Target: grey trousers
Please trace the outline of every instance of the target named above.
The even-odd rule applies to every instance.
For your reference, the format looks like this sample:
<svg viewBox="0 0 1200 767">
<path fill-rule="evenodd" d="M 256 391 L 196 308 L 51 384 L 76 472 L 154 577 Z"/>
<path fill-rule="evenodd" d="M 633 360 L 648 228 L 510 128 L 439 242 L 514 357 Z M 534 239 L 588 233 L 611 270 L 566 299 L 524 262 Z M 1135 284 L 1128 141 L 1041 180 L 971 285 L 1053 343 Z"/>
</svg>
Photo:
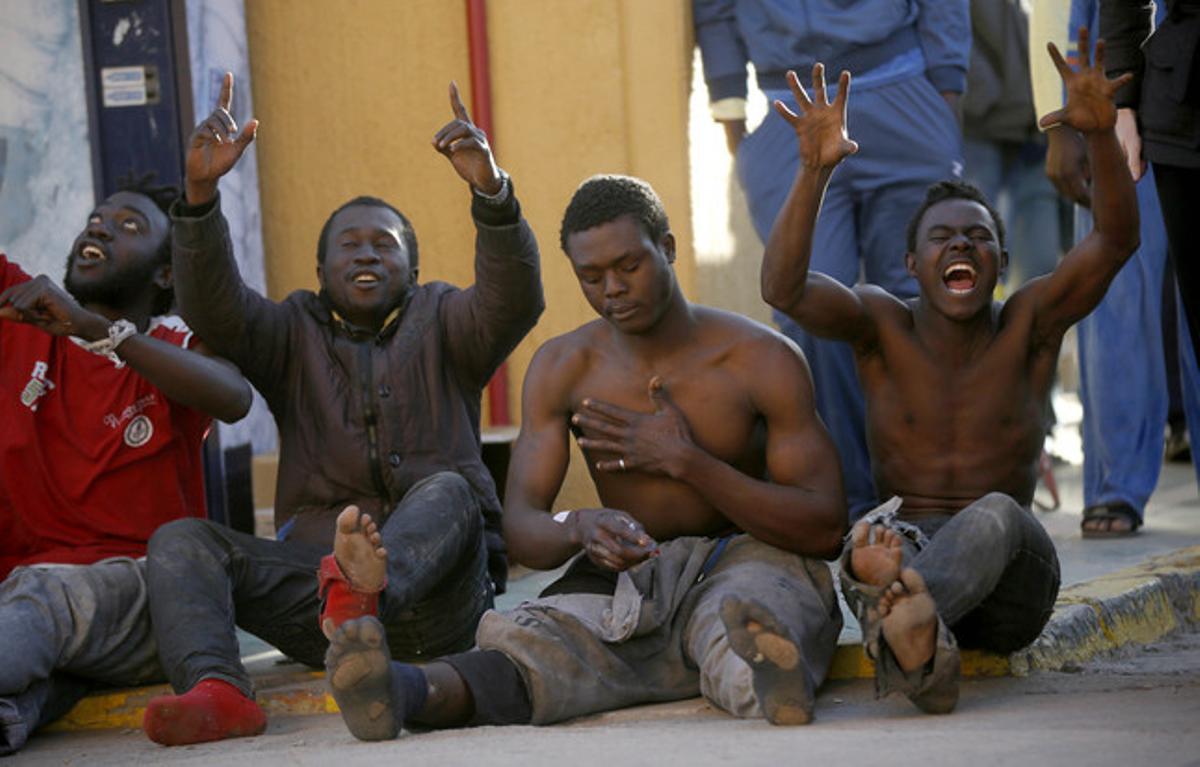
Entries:
<svg viewBox="0 0 1200 767">
<path fill-rule="evenodd" d="M 481 622 L 477 636 L 478 648 L 503 652 L 517 666 L 529 692 L 533 724 L 546 724 L 577 716 L 643 703 L 682 699 L 702 694 L 715 705 L 741 718 L 762 714 L 754 693 L 751 667 L 731 650 L 718 610 L 727 594 L 762 603 L 790 632 L 801 652 L 808 674 L 810 695 L 825 678 L 834 653 L 842 622 L 829 566 L 822 561 L 803 558 L 740 535 L 733 538 L 707 573 L 702 570 L 717 541 L 705 538 L 679 538 L 663 544 L 660 555 L 620 575 L 614 595 L 566 594 L 540 598 L 503 613 L 488 611 Z"/>
<path fill-rule="evenodd" d="M 901 534 L 904 566 L 919 571 L 936 605 L 939 622 L 937 648 L 931 665 L 907 674 L 897 664 L 884 639 L 875 606 L 882 589 L 855 580 L 850 569 L 852 544 L 848 541 L 842 555 L 840 577 L 843 593 L 862 626 L 865 649 L 876 665 L 876 687 L 879 697 L 898 690 L 924 709 L 941 709 L 936 699 L 957 680 L 959 665 L 958 647 L 973 648 L 1008 654 L 1029 644 L 1038 636 L 1052 613 L 1060 582 L 1059 562 L 1053 543 L 1033 514 L 1006 494 L 990 493 L 953 515 L 928 517 L 906 522 L 897 518 L 901 499 L 894 498 L 864 516 L 865 522 L 890 528 Z"/>
<path fill-rule="evenodd" d="M 320 668 L 328 643 L 319 626 L 318 566 L 331 547 L 257 538 L 203 520 L 189 519 L 164 524 L 151 538 L 148 555 L 151 615 L 163 665 L 174 688 L 183 693 L 205 678 L 222 679 L 252 696 L 254 687 L 239 657 L 235 625 L 256 635 L 299 662 Z M 442 471 L 415 484 L 379 527 L 388 554 L 387 587 L 381 594 L 379 611 L 394 658 L 411 662 L 470 648 L 480 615 L 494 603 L 479 505 L 468 483 L 458 474 Z"/>
<path fill-rule="evenodd" d="M 88 565 L 58 565 L 15 568 L 0 586 L 0 755 L 19 750 L 34 730 L 66 713 L 95 684 L 129 686 L 159 681 L 163 679 L 150 626 L 144 560 L 114 558 Z"/>
</svg>

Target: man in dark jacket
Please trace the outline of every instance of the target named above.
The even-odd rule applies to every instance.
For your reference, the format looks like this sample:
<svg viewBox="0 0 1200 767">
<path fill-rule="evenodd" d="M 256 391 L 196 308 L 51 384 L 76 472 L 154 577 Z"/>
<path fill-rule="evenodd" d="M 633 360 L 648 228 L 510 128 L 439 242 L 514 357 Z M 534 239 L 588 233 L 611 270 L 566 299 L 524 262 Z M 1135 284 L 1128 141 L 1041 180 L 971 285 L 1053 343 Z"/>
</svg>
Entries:
<svg viewBox="0 0 1200 767">
<path fill-rule="evenodd" d="M 1200 231 L 1192 193 L 1200 183 L 1200 0 L 1166 0 L 1167 14 L 1158 29 L 1152 30 L 1155 6 L 1145 0 L 1102 0 L 1100 4 L 1100 35 L 1108 45 L 1107 68 L 1110 77 L 1131 73 L 1134 79 L 1117 94 L 1118 116 L 1117 132 L 1135 180 L 1141 176 L 1146 160 L 1153 164 L 1154 177 L 1167 233 L 1169 258 L 1174 266 L 1194 349 L 1200 358 Z"/>
<path fill-rule="evenodd" d="M 417 242 L 407 218 L 383 200 L 359 196 L 335 211 L 320 234 L 317 270 L 321 292 L 297 291 L 278 304 L 248 289 L 237 275 L 216 186 L 253 140 L 258 122 L 250 120 L 240 132 L 230 112 L 232 76 L 227 74 L 219 105 L 191 136 L 186 165 L 186 202 L 175 209 L 174 261 L 181 312 L 241 369 L 270 405 L 280 432 L 281 453 L 276 506 L 277 541 L 262 540 L 199 520 L 165 526 L 151 541 L 149 555 L 152 613 L 164 668 L 179 695 L 151 700 L 143 727 L 154 741 L 172 745 L 260 733 L 266 723 L 238 654 L 234 622 L 302 662 L 320 666 L 331 629 L 348 617 L 379 612 L 396 658 L 415 659 L 466 649 L 505 572 L 497 492 L 480 458 L 480 393 L 494 371 L 535 323 L 544 306 L 535 238 L 522 217 L 508 176 L 497 167 L 483 132 L 472 123 L 452 84 L 449 96 L 455 117 L 432 141 L 472 189 L 476 240 L 476 284 L 464 290 L 442 283 L 417 284 Z M 387 554 L 386 578 L 367 583 L 326 554 L 364 532 Z"/>
</svg>

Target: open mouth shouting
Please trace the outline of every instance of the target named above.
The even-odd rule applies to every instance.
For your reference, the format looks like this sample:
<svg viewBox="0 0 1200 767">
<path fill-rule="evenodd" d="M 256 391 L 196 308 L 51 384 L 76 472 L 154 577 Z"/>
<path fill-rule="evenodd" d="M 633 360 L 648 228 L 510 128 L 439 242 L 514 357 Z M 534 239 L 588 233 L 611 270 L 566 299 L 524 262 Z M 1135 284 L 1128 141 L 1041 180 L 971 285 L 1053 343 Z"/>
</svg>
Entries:
<svg viewBox="0 0 1200 767">
<path fill-rule="evenodd" d="M 965 262 L 954 262 L 945 268 L 942 275 L 942 280 L 951 294 L 960 295 L 968 294 L 975 288 L 977 281 L 977 270 L 972 264 Z"/>
</svg>

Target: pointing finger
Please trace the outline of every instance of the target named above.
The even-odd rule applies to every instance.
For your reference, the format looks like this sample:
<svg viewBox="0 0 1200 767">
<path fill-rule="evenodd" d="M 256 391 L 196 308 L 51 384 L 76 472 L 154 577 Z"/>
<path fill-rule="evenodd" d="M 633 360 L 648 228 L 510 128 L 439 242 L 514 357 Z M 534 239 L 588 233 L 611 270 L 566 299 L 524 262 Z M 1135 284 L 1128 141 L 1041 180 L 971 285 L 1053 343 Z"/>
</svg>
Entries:
<svg viewBox="0 0 1200 767">
<path fill-rule="evenodd" d="M 230 72 L 226 72 L 223 78 L 219 99 L 218 106 L 228 112 L 232 105 L 233 83 L 233 74 Z"/>
<path fill-rule="evenodd" d="M 449 88 L 450 99 L 453 112 L 456 118 L 467 122 L 471 121 L 469 114 L 460 97 L 459 91 L 455 82 L 451 81 Z"/>
</svg>

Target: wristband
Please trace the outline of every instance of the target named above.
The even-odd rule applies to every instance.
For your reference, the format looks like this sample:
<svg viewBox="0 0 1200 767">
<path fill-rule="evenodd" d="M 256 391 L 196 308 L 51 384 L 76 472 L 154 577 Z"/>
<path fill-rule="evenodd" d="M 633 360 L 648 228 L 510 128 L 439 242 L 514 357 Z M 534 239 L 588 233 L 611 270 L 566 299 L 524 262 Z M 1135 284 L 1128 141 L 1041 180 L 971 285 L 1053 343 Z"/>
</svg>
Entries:
<svg viewBox="0 0 1200 767">
<path fill-rule="evenodd" d="M 557 523 L 562 524 L 566 524 L 570 516 L 574 510 L 567 509 L 556 513 L 551 518 Z"/>
<path fill-rule="evenodd" d="M 505 204 L 509 199 L 511 186 L 509 180 L 509 175 L 501 169 L 499 173 L 501 181 L 501 188 L 497 193 L 490 195 L 476 189 L 472 189 L 474 195 L 478 197 L 482 202 L 490 207 L 499 207 Z"/>
<path fill-rule="evenodd" d="M 81 343 L 82 348 L 94 354 L 108 357 L 117 368 L 123 368 L 125 363 L 115 353 L 120 344 L 130 337 L 138 333 L 137 326 L 127 319 L 118 319 L 108 326 L 107 337 L 94 341 Z"/>
</svg>

